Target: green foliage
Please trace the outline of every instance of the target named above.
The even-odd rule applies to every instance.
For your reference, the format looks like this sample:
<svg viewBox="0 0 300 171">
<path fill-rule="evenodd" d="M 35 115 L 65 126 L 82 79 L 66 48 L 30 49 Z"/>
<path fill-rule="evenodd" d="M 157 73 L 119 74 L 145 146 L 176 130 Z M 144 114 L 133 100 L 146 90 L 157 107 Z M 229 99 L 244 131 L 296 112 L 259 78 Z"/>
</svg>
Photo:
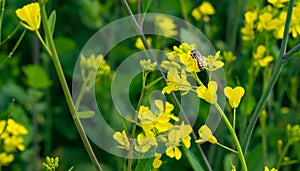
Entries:
<svg viewBox="0 0 300 171">
<path fill-rule="evenodd" d="M 43 89 L 49 87 L 51 84 L 51 82 L 48 76 L 41 66 L 37 65 L 30 65 L 23 67 L 23 70 L 26 76 L 26 81 L 25 81 L 27 85 L 33 88 L 38 89 Z"/>
</svg>

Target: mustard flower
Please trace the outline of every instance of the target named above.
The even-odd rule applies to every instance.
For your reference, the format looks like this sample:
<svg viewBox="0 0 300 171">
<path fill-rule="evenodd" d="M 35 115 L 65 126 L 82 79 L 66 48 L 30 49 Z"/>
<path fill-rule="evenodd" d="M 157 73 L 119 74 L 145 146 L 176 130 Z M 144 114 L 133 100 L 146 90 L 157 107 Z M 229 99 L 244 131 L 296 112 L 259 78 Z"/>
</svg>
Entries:
<svg viewBox="0 0 300 171">
<path fill-rule="evenodd" d="M 280 39 L 284 38 L 283 37 L 284 29 L 286 20 L 287 12 L 283 11 L 281 11 L 278 17 L 275 19 L 277 23 L 277 25 L 274 31 L 274 34 L 275 38 Z"/>
<path fill-rule="evenodd" d="M 138 118 L 140 122 L 139 126 L 142 127 L 145 132 L 152 130 L 157 133 L 165 132 L 165 131 L 169 130 L 173 126 L 170 122 L 171 119 L 177 121 L 178 121 L 178 118 L 171 113 L 174 108 L 175 107 L 171 104 L 167 102 L 163 103 L 163 101 L 159 100 L 155 100 L 156 109 L 157 109 L 154 113 L 146 106 L 141 106 L 138 113 Z"/>
<path fill-rule="evenodd" d="M 191 85 L 190 84 L 187 80 L 187 76 L 184 70 L 181 71 L 181 75 L 179 76 L 177 69 L 173 68 L 171 68 L 168 73 L 167 76 L 167 86 L 163 88 L 162 92 L 163 94 L 165 93 L 169 94 L 173 91 L 179 91 L 177 90 L 183 91 L 183 95 L 188 93 L 191 89 Z"/>
<path fill-rule="evenodd" d="M 182 43 L 179 47 L 174 46 L 173 49 L 173 51 L 166 54 L 167 58 L 171 61 L 173 61 L 180 64 L 183 64 L 185 68 L 183 69 L 186 70 L 188 72 L 200 72 L 200 69 L 198 68 L 197 59 L 191 57 L 191 52 L 194 48 L 194 45 L 190 45 L 186 43 Z"/>
<path fill-rule="evenodd" d="M 181 141 L 185 146 L 187 148 L 191 147 L 190 146 L 190 142 L 191 138 L 189 135 L 192 131 L 192 129 L 190 125 L 185 125 L 183 121 L 182 123 L 179 127 L 179 125 L 175 125 L 169 132 L 168 135 L 168 139 L 166 145 L 167 149 L 166 150 L 166 155 L 170 157 L 170 158 L 174 158 L 174 157 L 178 160 L 181 158 L 182 154 L 179 148 Z"/>
<path fill-rule="evenodd" d="M 14 157 L 14 155 L 12 154 L 8 154 L 4 152 L 1 152 L 0 155 L 0 168 L 2 166 L 6 166 L 10 164 L 12 161 L 13 163 Z"/>
<path fill-rule="evenodd" d="M 45 162 L 43 162 L 43 167 L 48 171 L 48 170 L 50 171 L 54 171 L 57 167 L 58 169 L 59 163 L 59 158 L 57 157 L 53 158 L 52 156 L 51 158 L 47 156 Z"/>
<path fill-rule="evenodd" d="M 137 142 L 134 147 L 134 148 L 136 151 L 144 153 L 148 151 L 151 147 L 156 146 L 158 145 L 156 139 L 155 140 L 155 135 L 154 133 L 150 131 L 146 131 L 145 133 L 140 133 L 137 137 Z"/>
<path fill-rule="evenodd" d="M 274 20 L 272 14 L 270 12 L 266 12 L 262 14 L 260 14 L 259 19 L 259 21 L 257 27 L 258 32 L 259 31 L 263 31 L 263 29 L 267 30 L 268 31 L 275 29 L 277 25 L 277 21 L 275 19 Z"/>
<path fill-rule="evenodd" d="M 287 137 L 289 141 L 291 141 L 295 142 L 300 141 L 300 125 L 296 125 L 292 126 L 289 124 L 286 129 L 287 129 Z"/>
<path fill-rule="evenodd" d="M 272 4 L 274 6 L 278 8 L 283 8 L 284 7 L 284 3 L 288 2 L 290 0 L 268 0 L 268 2 Z"/>
<path fill-rule="evenodd" d="M 214 15 L 215 14 L 215 10 L 213 6 L 211 5 L 212 4 L 206 1 L 204 1 L 203 3 L 196 8 L 192 10 L 192 13 L 191 13 L 194 18 L 198 21 L 201 20 L 202 16 Z"/>
<path fill-rule="evenodd" d="M 207 57 L 203 57 L 207 63 L 206 69 L 210 71 L 215 71 L 220 68 L 224 66 L 224 63 L 223 62 L 219 60 L 220 55 L 220 51 L 219 51 L 214 55 L 210 55 Z"/>
<path fill-rule="evenodd" d="M 203 125 L 203 127 L 202 125 L 198 131 L 200 139 L 199 139 L 194 142 L 199 143 L 200 143 L 208 141 L 213 144 L 216 144 L 218 142 L 216 138 L 213 135 L 210 129 L 205 125 Z"/>
<path fill-rule="evenodd" d="M 257 49 L 253 56 L 254 56 L 255 62 L 254 60 L 254 65 L 257 65 L 255 66 L 260 65 L 261 67 L 265 67 L 268 66 L 269 63 L 273 61 L 273 57 L 269 55 L 268 56 L 264 56 L 264 55 L 266 51 L 266 47 L 263 45 L 259 45 L 257 48 Z"/>
<path fill-rule="evenodd" d="M 125 131 L 124 129 L 121 134 L 121 132 L 115 132 L 113 135 L 113 139 L 115 139 L 120 145 L 117 146 L 117 148 L 128 150 L 130 149 L 130 143 Z"/>
<path fill-rule="evenodd" d="M 162 154 L 157 154 L 159 155 L 156 155 L 153 161 L 153 165 L 152 163 L 153 168 L 157 169 L 158 168 L 162 165 L 162 159 L 161 161 Z"/>
<path fill-rule="evenodd" d="M 160 34 L 162 34 L 164 36 L 169 37 L 174 36 L 178 34 L 178 31 L 176 29 L 176 25 L 172 19 L 166 16 L 162 15 L 156 15 L 155 18 L 155 23 Z"/>
<path fill-rule="evenodd" d="M 279 171 L 277 169 L 273 168 L 271 170 L 266 166 L 265 165 L 264 171 Z"/>
<path fill-rule="evenodd" d="M 140 62 L 139 63 L 141 68 L 145 71 L 154 71 L 156 67 L 157 63 L 158 62 L 153 62 L 152 64 L 150 59 L 146 60 L 140 60 Z"/>
<path fill-rule="evenodd" d="M 203 85 L 199 86 L 196 91 L 197 91 L 198 97 L 202 98 L 203 99 L 207 102 L 213 104 L 215 104 L 217 101 L 217 94 L 216 94 L 218 87 L 217 83 L 214 81 L 210 81 L 207 88 Z"/>
<path fill-rule="evenodd" d="M 230 106 L 233 108 L 237 108 L 238 107 L 242 97 L 243 97 L 243 96 L 245 92 L 244 88 L 239 86 L 238 86 L 233 89 L 230 87 L 228 86 L 224 88 L 224 93 L 227 98 L 228 98 Z"/>
<path fill-rule="evenodd" d="M 291 32 L 293 37 L 295 38 L 299 36 L 297 35 L 300 35 L 300 3 L 296 3 L 298 4 L 295 6 L 293 10 L 291 24 L 290 28 L 290 32 Z"/>
<path fill-rule="evenodd" d="M 244 41 L 250 40 L 254 40 L 255 36 L 255 34 L 254 30 L 256 27 L 256 23 L 257 17 L 258 15 L 256 11 L 247 11 L 244 15 L 245 19 L 244 23 L 244 27 L 241 30 L 242 36 L 242 40 L 246 40 Z"/>
<path fill-rule="evenodd" d="M 135 45 L 139 50 L 145 50 L 146 49 L 143 43 L 141 38 L 139 36 L 136 40 Z M 149 37 L 145 39 L 147 40 L 147 42 L 150 46 L 151 48 L 152 39 L 153 38 Z"/>
<path fill-rule="evenodd" d="M 23 6 L 25 7 L 18 9 L 15 11 L 17 16 L 21 20 L 20 24 L 27 29 L 33 31 L 37 31 L 40 27 L 41 20 L 40 7 L 38 3 L 36 2 Z"/>
<path fill-rule="evenodd" d="M 109 73 L 110 73 L 111 69 L 109 65 L 108 65 L 104 59 L 103 55 L 100 55 L 102 54 L 96 56 L 96 55 L 93 54 L 88 57 L 88 58 L 83 55 L 81 55 L 80 61 L 81 73 L 83 78 L 86 79 L 89 74 L 94 72 L 98 76 L 105 75 Z"/>
<path fill-rule="evenodd" d="M 230 51 L 224 51 L 223 54 L 223 60 L 225 61 L 226 65 L 228 65 L 235 61 L 236 61 L 236 59 L 237 57 L 233 55 L 234 54 Z"/>
</svg>

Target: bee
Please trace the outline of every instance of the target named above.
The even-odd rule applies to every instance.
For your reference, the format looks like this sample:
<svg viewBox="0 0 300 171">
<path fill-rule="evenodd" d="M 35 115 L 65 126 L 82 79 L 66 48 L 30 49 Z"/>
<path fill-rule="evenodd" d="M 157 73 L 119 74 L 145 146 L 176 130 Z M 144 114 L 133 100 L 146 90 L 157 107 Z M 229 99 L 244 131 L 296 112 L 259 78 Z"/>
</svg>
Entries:
<svg viewBox="0 0 300 171">
<path fill-rule="evenodd" d="M 197 63 L 200 70 L 201 71 L 203 71 L 207 65 L 207 64 L 205 60 L 199 51 L 195 49 L 194 49 L 192 50 L 191 51 L 191 56 L 192 58 L 196 58 L 197 59 Z"/>
</svg>

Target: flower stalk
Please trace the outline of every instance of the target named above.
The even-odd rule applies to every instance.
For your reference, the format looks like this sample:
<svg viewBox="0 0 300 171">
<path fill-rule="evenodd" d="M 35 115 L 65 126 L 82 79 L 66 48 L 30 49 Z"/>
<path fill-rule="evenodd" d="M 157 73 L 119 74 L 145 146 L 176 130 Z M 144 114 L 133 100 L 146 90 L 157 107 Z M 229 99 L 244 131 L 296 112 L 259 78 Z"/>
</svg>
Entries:
<svg viewBox="0 0 300 171">
<path fill-rule="evenodd" d="M 41 7 L 41 17 L 43 26 L 45 33 L 45 35 L 49 41 L 49 49 L 58 77 L 64 93 L 69 109 L 73 118 L 74 123 L 87 151 L 89 156 L 92 161 L 93 165 L 95 166 L 98 171 L 102 171 L 100 164 L 99 164 L 91 146 L 87 137 L 85 133 L 82 125 L 78 117 L 76 117 L 75 109 L 69 89 L 62 69 L 60 62 L 51 33 L 49 27 L 47 20 L 47 16 L 45 6 L 45 1 L 41 0 L 39 0 L 39 3 Z"/>
</svg>

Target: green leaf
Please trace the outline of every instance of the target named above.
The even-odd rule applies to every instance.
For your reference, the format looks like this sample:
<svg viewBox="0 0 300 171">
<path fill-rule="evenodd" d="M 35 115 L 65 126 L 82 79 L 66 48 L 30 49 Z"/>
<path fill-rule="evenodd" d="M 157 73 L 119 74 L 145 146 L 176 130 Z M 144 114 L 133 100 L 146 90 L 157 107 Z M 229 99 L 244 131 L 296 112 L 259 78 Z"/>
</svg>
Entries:
<svg viewBox="0 0 300 171">
<path fill-rule="evenodd" d="M 46 73 L 42 67 L 38 65 L 30 65 L 23 67 L 23 70 L 26 76 L 26 81 L 25 81 L 27 84 L 29 86 L 36 89 L 43 89 L 48 87 L 51 85 L 51 81 Z"/>
<path fill-rule="evenodd" d="M 53 11 L 51 12 L 53 13 L 51 13 L 47 22 L 48 22 L 48 25 L 50 30 L 51 36 L 53 35 L 56 22 L 56 14 L 55 10 Z M 46 38 L 46 42 L 47 46 L 49 46 L 47 36 Z"/>
<path fill-rule="evenodd" d="M 93 111 L 84 111 L 82 112 L 77 112 L 76 115 L 78 118 L 90 118 L 94 116 L 95 114 L 95 112 Z"/>
<path fill-rule="evenodd" d="M 195 155 L 195 154 L 185 147 L 183 145 L 182 149 L 183 148 L 184 153 L 188 160 L 194 171 L 204 171 L 204 170 L 201 165 L 198 158 Z"/>
<path fill-rule="evenodd" d="M 152 165 L 154 158 L 149 158 L 145 159 L 139 159 L 137 165 L 135 169 L 135 171 L 147 171 L 151 170 L 152 166 Z"/>
</svg>

